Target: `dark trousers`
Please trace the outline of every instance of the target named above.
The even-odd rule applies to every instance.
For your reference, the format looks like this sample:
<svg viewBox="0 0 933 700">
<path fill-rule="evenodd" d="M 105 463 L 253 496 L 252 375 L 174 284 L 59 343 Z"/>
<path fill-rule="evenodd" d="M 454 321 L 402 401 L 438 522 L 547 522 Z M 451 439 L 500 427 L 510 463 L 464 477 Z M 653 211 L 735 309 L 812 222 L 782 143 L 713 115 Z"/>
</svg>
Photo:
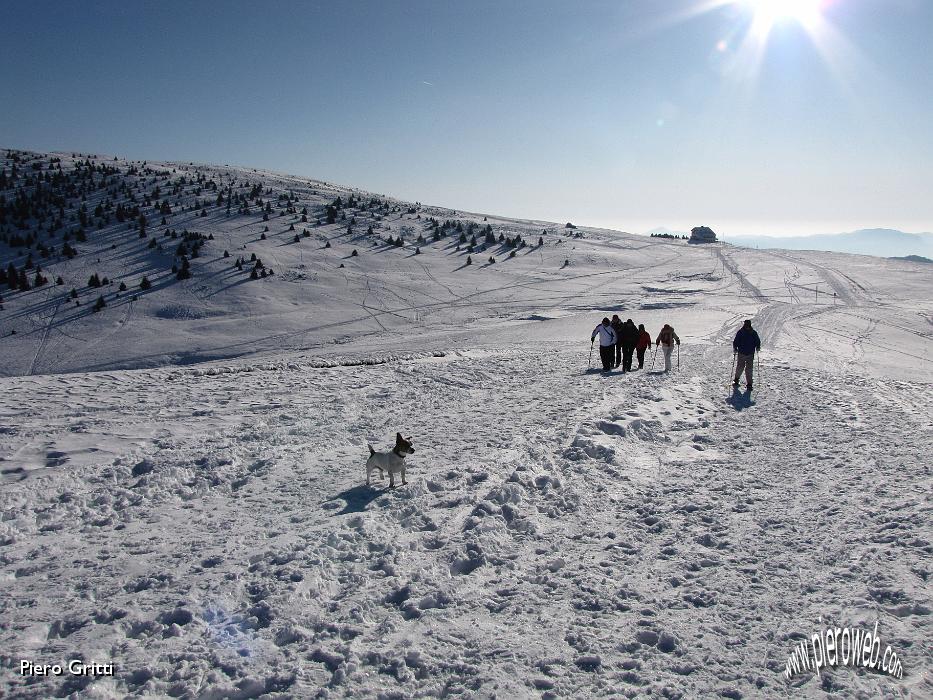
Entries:
<svg viewBox="0 0 933 700">
<path fill-rule="evenodd" d="M 614 349 L 614 367 L 619 367 L 622 361 L 622 346 L 621 342 L 615 344 Z"/>
<path fill-rule="evenodd" d="M 635 348 L 631 346 L 625 346 L 622 348 L 623 352 L 623 358 L 622 363 L 623 371 L 632 371 L 633 354 L 635 350 Z"/>
<path fill-rule="evenodd" d="M 645 355 L 647 348 L 638 348 L 637 353 L 638 365 L 639 369 L 643 369 Z"/>
<path fill-rule="evenodd" d="M 599 346 L 600 357 L 604 371 L 610 371 L 612 368 L 614 360 L 614 344 L 609 346 Z"/>
</svg>

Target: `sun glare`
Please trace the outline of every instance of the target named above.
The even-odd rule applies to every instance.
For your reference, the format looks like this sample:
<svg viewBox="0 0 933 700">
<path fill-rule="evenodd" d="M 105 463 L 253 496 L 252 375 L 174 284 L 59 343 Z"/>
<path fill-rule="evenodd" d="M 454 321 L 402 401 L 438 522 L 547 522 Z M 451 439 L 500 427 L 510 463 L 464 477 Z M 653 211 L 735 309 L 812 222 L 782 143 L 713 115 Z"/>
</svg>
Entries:
<svg viewBox="0 0 933 700">
<path fill-rule="evenodd" d="M 770 30 L 775 24 L 785 21 L 794 21 L 808 27 L 815 25 L 820 19 L 823 0 L 746 0 L 754 13 L 755 21 Z"/>
</svg>

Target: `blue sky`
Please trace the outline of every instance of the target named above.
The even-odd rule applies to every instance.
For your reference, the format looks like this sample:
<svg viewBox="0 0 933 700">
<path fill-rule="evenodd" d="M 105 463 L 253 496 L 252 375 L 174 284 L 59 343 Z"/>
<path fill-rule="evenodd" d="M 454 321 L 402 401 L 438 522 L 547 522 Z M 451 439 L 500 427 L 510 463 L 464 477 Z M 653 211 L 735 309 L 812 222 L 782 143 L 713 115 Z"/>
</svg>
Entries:
<svg viewBox="0 0 933 700">
<path fill-rule="evenodd" d="M 727 235 L 827 233 L 873 226 L 933 231 L 933 51 L 928 35 L 933 23 L 933 3 L 926 0 L 823 0 L 817 24 L 794 17 L 776 18 L 762 34 L 762 0 L 636 0 L 557 2 L 551 0 L 322 2 L 5 2 L 0 3 L 4 40 L 0 45 L 0 146 L 116 154 L 126 157 L 251 165 L 314 177 L 419 201 L 475 211 L 605 226 L 639 232 L 661 225 L 683 230 L 704 223 Z"/>
</svg>

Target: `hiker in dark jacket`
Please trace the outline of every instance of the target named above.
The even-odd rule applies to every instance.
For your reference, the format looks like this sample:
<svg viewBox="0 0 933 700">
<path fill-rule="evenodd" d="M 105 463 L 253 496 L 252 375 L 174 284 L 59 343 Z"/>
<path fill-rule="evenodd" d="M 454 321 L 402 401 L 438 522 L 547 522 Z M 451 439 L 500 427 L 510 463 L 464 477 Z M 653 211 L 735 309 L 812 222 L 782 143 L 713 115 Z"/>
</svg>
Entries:
<svg viewBox="0 0 933 700">
<path fill-rule="evenodd" d="M 639 324 L 638 328 L 639 332 L 638 341 L 636 345 L 636 350 L 638 362 L 638 368 L 643 369 L 646 350 L 652 345 L 652 340 L 650 334 L 647 333 L 643 324 Z"/>
<path fill-rule="evenodd" d="M 639 332 L 632 319 L 627 319 L 622 328 L 621 335 L 621 339 L 623 355 L 622 362 L 623 372 L 631 372 L 632 368 L 633 356 L 638 342 Z"/>
<path fill-rule="evenodd" d="M 736 358 L 736 369 L 733 386 L 738 388 L 739 378 L 744 371 L 748 391 L 752 390 L 753 384 L 753 363 L 755 352 L 761 350 L 761 342 L 758 334 L 752 327 L 752 320 L 745 320 L 743 326 L 736 335 L 733 342 L 733 347 Z"/>
<path fill-rule="evenodd" d="M 614 347 L 614 360 L 613 367 L 618 368 L 622 362 L 622 352 L 623 348 L 622 341 L 622 333 L 624 325 L 618 315 L 612 315 L 611 326 L 616 334 L 616 343 Z"/>
</svg>

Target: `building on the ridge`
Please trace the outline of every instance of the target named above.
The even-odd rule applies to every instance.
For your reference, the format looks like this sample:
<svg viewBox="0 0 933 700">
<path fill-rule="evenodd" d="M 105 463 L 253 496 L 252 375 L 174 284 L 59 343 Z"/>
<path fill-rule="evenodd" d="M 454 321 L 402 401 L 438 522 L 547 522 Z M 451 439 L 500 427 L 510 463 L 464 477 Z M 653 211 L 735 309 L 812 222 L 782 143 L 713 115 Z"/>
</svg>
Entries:
<svg viewBox="0 0 933 700">
<path fill-rule="evenodd" d="M 710 243 L 715 243 L 717 240 L 716 235 L 711 228 L 704 226 L 692 228 L 689 243 L 693 244 Z"/>
</svg>

